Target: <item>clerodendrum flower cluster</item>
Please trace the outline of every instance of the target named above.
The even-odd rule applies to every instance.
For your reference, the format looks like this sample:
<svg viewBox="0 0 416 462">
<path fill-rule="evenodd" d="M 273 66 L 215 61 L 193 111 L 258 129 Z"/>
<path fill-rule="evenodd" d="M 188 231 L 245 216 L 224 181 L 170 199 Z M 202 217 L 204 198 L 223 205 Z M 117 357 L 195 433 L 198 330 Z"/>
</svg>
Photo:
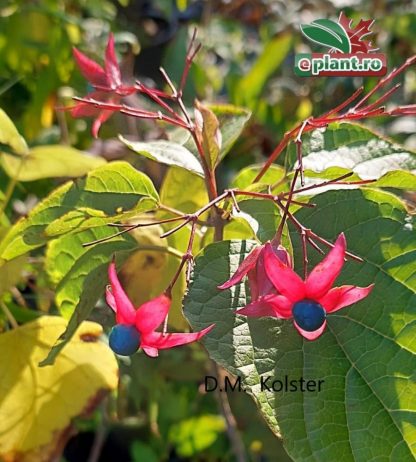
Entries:
<svg viewBox="0 0 416 462">
<path fill-rule="evenodd" d="M 277 246 L 270 242 L 254 249 L 242 263 L 232 278 L 218 288 L 227 289 L 240 282 L 247 273 L 249 279 L 251 294 L 251 303 L 236 312 L 251 317 L 269 316 L 285 319 L 293 318 L 294 326 L 303 337 L 309 340 L 315 340 L 324 332 L 326 325 L 326 315 L 357 302 L 365 297 L 371 292 L 373 285 L 364 288 L 348 285 L 332 288 L 333 284 L 340 273 L 344 262 L 346 247 L 346 242 L 344 234 L 340 234 L 333 248 L 328 254 L 312 271 L 304 282 L 293 270 L 290 256 L 281 245 Z"/>
<path fill-rule="evenodd" d="M 341 234 L 330 252 L 312 271 L 304 282 L 293 270 L 290 256 L 284 247 L 269 242 L 264 245 L 255 248 L 241 264 L 234 275 L 218 288 L 224 290 L 240 283 L 247 274 L 251 292 L 251 303 L 237 311 L 238 314 L 253 317 L 275 317 L 285 319 L 293 318 L 294 326 L 303 337 L 309 340 L 316 340 L 325 331 L 327 314 L 348 306 L 364 298 L 371 292 L 373 285 L 364 288 L 348 285 L 332 288 L 333 283 L 340 273 L 344 262 L 346 247 L 345 236 Z M 212 329 L 214 324 L 196 333 L 168 333 L 154 331 L 164 322 L 168 313 L 171 301 L 167 295 L 163 294 L 142 305 L 136 310 L 120 284 L 113 261 L 109 268 L 109 279 L 111 284 L 107 289 L 106 296 L 107 302 L 115 312 L 117 324 L 110 333 L 110 346 L 117 353 L 123 355 L 131 355 L 141 348 L 148 356 L 157 357 L 159 349 L 166 349 L 190 343 L 198 340 Z"/>
<path fill-rule="evenodd" d="M 304 187 L 301 147 L 301 135 L 317 127 L 325 127 L 331 122 L 343 120 L 355 120 L 387 115 L 415 115 L 416 105 L 404 106 L 388 109 L 381 105 L 400 85 L 393 87 L 372 103 L 368 103 L 369 98 L 416 61 L 416 57 L 409 58 L 404 64 L 381 80 L 350 109 L 344 110 L 362 94 L 362 87 L 343 103 L 324 115 L 302 122 L 285 135 L 254 180 L 259 181 L 272 163 L 284 150 L 291 140 L 296 143 L 298 155 L 298 165 L 289 191 L 276 195 L 254 191 L 228 190 L 218 195 L 215 177 L 215 166 L 209 165 L 201 141 L 199 124 L 194 124 L 182 101 L 182 91 L 192 60 L 199 48 L 192 50 L 195 33 L 187 54 L 179 89 L 175 87 L 163 69 L 162 73 L 171 90 L 171 94 L 147 87 L 138 81 L 133 84 L 124 84 L 114 48 L 114 37 L 110 35 L 106 50 L 104 68 L 74 48 L 74 57 L 83 75 L 95 89 L 84 98 L 75 98 L 77 102 L 70 110 L 74 117 L 94 116 L 93 134 L 96 138 L 101 125 L 116 111 L 144 119 L 157 119 L 188 130 L 196 143 L 211 201 L 194 214 L 185 214 L 164 220 L 158 223 L 183 222 L 160 237 L 166 237 L 191 222 L 192 226 L 187 252 L 183 256 L 177 272 L 165 293 L 135 308 L 119 282 L 114 262 L 109 265 L 109 285 L 106 295 L 107 302 L 116 314 L 116 324 L 110 333 L 109 344 L 115 352 L 122 355 L 131 355 L 141 348 L 148 356 L 157 357 L 160 349 L 166 349 L 197 341 L 214 328 L 214 324 L 198 332 L 190 333 L 166 333 L 166 322 L 171 303 L 171 290 L 185 264 L 192 262 L 192 245 L 196 225 L 201 215 L 211 209 L 220 217 L 222 200 L 232 200 L 233 206 L 238 212 L 237 195 L 272 200 L 284 214 L 274 240 L 255 248 L 241 264 L 231 278 L 218 287 L 219 291 L 229 289 L 238 284 L 247 276 L 250 289 L 250 303 L 237 311 L 237 314 L 252 317 L 273 317 L 293 320 L 295 328 L 306 340 L 316 340 L 324 331 L 327 324 L 327 315 L 359 301 L 369 295 L 374 285 L 359 287 L 348 285 L 332 287 L 343 266 L 345 257 L 360 259 L 347 252 L 344 234 L 340 234 L 334 245 L 302 225 L 288 210 L 291 203 L 303 206 L 309 205 L 291 200 L 294 194 L 328 184 L 342 183 L 350 174 L 318 184 Z M 291 256 L 281 244 L 281 231 L 288 218 L 301 234 L 304 259 L 304 280 L 294 272 Z M 123 97 L 137 92 L 142 93 L 154 101 L 162 110 L 154 112 L 122 105 Z M 316 241 L 329 247 L 330 251 L 308 275 L 306 247 L 308 243 L 323 254 Z M 302 188 L 294 189 L 298 174 L 300 174 Z M 178 104 L 182 113 L 176 112 L 167 102 Z M 363 180 L 346 184 L 362 184 L 370 181 Z M 163 324 L 163 331 L 156 331 Z M 126 231 L 142 225 L 134 225 Z"/>
</svg>

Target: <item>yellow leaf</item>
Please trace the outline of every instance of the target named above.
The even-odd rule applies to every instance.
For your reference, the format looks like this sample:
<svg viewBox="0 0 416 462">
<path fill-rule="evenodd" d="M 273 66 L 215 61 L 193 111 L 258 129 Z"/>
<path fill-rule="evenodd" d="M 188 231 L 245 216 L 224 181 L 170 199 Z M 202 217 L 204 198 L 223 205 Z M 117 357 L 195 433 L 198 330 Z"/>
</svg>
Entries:
<svg viewBox="0 0 416 462">
<path fill-rule="evenodd" d="M 39 368 L 38 363 L 45 358 L 50 349 L 66 327 L 66 321 L 61 317 L 44 316 L 16 329 L 0 335 L 0 361 L 2 372 L 0 380 L 0 459 L 8 462 L 27 461 L 45 462 L 50 460 L 51 454 L 55 453 L 64 436 L 68 431 L 72 419 L 84 413 L 103 392 L 117 388 L 118 368 L 116 360 L 109 347 L 97 339 L 102 333 L 101 325 L 91 322 L 84 322 L 59 356 L 54 366 Z"/>
<path fill-rule="evenodd" d="M 10 146 L 15 153 L 22 155 L 27 152 L 27 145 L 23 137 L 20 135 L 12 121 L 2 109 L 0 109 L 0 143 Z"/>
<path fill-rule="evenodd" d="M 139 306 L 146 301 L 161 294 L 155 292 L 165 278 L 164 277 L 168 256 L 164 251 L 147 250 L 139 250 L 130 255 L 123 265 L 120 276 L 122 282 L 125 287 L 128 294 L 135 306 Z M 154 246 L 167 247 L 166 240 L 159 239 L 164 230 L 159 226 L 155 226 L 135 229 L 130 234 L 136 239 L 140 246 Z M 165 284 L 161 292 L 168 286 L 168 280 Z M 149 222 L 149 219 L 144 218 L 142 222 Z M 141 223 L 140 219 L 134 223 Z"/>
<path fill-rule="evenodd" d="M 0 267 L 0 296 L 18 283 L 22 277 L 23 268 L 27 261 L 27 256 L 25 255 L 9 261 Z"/>
<path fill-rule="evenodd" d="M 139 250 L 135 252 L 126 260 L 121 269 L 120 278 L 131 300 L 136 307 L 156 296 L 164 292 L 172 279 L 180 263 L 180 259 L 163 251 L 162 247 L 167 247 L 168 243 L 165 239 L 160 239 L 160 236 L 165 230 L 160 225 L 144 228 L 138 228 L 130 234 L 136 239 L 140 246 L 154 246 L 161 247 L 161 250 Z M 181 310 L 183 297 L 185 289 L 185 279 L 183 273 L 174 286 L 172 297 L 172 303 L 169 316 L 169 323 L 178 330 L 185 329 L 188 325 L 184 318 Z M 142 222 L 149 222 L 148 215 Z M 142 220 L 134 220 L 138 223 Z"/>
<path fill-rule="evenodd" d="M 187 213 L 192 213 L 196 211 L 209 201 L 204 184 L 204 180 L 190 172 L 172 165 L 169 169 L 164 179 L 160 192 L 160 202 L 165 205 Z M 157 213 L 160 218 L 172 217 L 172 214 L 161 211 Z M 199 217 L 203 220 L 207 218 L 207 213 Z M 184 248 L 175 247 L 185 252 L 187 240 Z M 167 229 L 172 228 L 177 225 L 173 223 Z"/>
<path fill-rule="evenodd" d="M 55 145 L 33 147 L 24 159 L 4 153 L 1 155 L 1 163 L 6 172 L 9 176 L 21 181 L 32 181 L 45 178 L 58 177 L 79 177 L 84 175 L 90 171 L 107 163 L 103 158 L 90 155 L 69 146 Z"/>
</svg>

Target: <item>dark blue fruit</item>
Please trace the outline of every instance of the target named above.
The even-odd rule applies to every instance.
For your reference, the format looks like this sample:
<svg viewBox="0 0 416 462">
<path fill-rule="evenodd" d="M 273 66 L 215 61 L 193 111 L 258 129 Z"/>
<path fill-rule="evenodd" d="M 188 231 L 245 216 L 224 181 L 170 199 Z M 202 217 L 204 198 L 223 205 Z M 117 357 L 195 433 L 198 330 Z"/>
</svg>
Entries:
<svg viewBox="0 0 416 462">
<path fill-rule="evenodd" d="M 326 317 L 326 313 L 322 306 L 315 301 L 311 300 L 303 300 L 296 303 L 295 304 L 292 310 L 293 315 L 294 319 L 299 327 L 308 332 L 312 332 L 318 329 L 322 326 L 324 322 Z"/>
<path fill-rule="evenodd" d="M 134 354 L 138 350 L 140 342 L 140 335 L 136 328 L 132 325 L 128 325 L 118 324 L 113 327 L 110 333 L 109 338 L 109 343 L 110 347 L 115 353 L 120 355 L 127 356 Z"/>
</svg>

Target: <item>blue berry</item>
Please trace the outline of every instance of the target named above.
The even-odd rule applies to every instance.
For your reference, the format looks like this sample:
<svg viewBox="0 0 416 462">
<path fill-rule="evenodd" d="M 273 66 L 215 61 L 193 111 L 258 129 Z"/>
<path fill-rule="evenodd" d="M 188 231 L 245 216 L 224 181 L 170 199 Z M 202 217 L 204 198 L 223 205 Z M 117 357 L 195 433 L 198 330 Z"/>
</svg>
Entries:
<svg viewBox="0 0 416 462">
<path fill-rule="evenodd" d="M 136 328 L 132 325 L 128 325 L 118 324 L 113 327 L 110 333 L 109 338 L 109 343 L 110 347 L 115 353 L 120 355 L 127 356 L 134 354 L 138 350 L 140 343 L 140 335 Z"/>
<path fill-rule="evenodd" d="M 324 322 L 326 317 L 326 313 L 322 306 L 315 301 L 306 299 L 300 301 L 295 304 L 292 310 L 293 316 L 298 326 L 304 330 L 310 332 L 312 332 L 318 329 L 322 326 Z"/>
</svg>

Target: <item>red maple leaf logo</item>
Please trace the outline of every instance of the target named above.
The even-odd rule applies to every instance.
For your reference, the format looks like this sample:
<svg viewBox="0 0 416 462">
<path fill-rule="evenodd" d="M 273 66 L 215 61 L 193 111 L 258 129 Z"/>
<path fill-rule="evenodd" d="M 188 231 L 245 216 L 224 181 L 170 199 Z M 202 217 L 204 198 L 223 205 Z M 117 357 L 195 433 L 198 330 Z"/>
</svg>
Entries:
<svg viewBox="0 0 416 462">
<path fill-rule="evenodd" d="M 343 12 L 341 12 L 339 18 L 338 22 L 344 29 L 348 35 L 351 45 L 351 53 L 367 53 L 378 50 L 378 48 L 373 47 L 371 41 L 364 40 L 362 39 L 373 32 L 370 29 L 374 22 L 374 20 L 365 20 L 361 19 L 358 24 L 354 27 L 352 27 L 352 20 L 347 17 Z"/>
</svg>

